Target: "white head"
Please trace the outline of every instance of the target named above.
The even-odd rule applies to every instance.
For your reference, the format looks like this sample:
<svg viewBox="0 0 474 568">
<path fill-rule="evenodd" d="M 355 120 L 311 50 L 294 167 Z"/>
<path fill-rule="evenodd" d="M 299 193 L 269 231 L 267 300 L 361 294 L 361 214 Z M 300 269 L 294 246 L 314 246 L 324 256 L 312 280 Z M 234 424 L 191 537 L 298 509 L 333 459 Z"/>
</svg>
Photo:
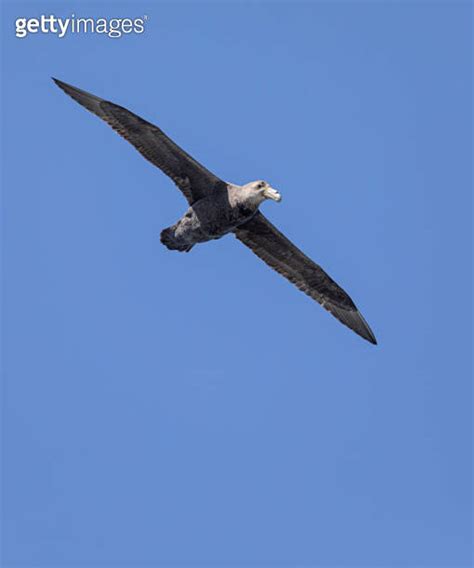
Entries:
<svg viewBox="0 0 474 568">
<path fill-rule="evenodd" d="M 280 193 L 275 189 L 270 186 L 266 181 L 261 180 L 257 181 L 251 182 L 241 187 L 246 191 L 249 199 L 259 204 L 266 199 L 271 199 L 277 202 L 281 201 L 282 198 Z"/>
</svg>

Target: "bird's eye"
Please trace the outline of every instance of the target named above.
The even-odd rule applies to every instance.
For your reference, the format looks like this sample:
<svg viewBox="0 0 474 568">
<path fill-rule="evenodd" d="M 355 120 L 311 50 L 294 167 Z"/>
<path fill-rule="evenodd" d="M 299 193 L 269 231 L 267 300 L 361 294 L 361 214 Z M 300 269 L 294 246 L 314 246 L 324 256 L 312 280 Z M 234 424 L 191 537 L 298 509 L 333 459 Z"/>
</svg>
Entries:
<svg viewBox="0 0 474 568">
<path fill-rule="evenodd" d="M 258 186 L 259 190 L 260 188 L 264 188 L 265 186 L 265 182 L 261 181 L 263 182 L 259 182 Z"/>
</svg>

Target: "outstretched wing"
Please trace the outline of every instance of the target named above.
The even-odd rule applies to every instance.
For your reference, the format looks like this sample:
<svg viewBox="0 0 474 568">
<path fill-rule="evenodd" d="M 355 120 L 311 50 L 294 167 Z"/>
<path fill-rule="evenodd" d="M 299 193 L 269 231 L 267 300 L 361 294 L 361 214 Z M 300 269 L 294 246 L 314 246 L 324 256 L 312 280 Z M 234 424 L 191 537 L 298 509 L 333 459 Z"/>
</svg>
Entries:
<svg viewBox="0 0 474 568">
<path fill-rule="evenodd" d="M 176 144 L 159 128 L 122 107 L 107 101 L 53 78 L 55 82 L 62 90 L 87 109 L 98 116 L 106 122 L 117 132 L 137 149 L 144 157 L 170 177 L 181 190 L 190 204 L 210 194 L 217 189 L 224 188 L 226 184 L 200 164 Z"/>
<path fill-rule="evenodd" d="M 344 324 L 371 343 L 376 344 L 376 338 L 368 325 L 347 293 L 340 287 L 325 273 L 323 269 L 309 258 L 269 222 L 263 214 L 258 212 L 253 218 L 235 230 L 236 237 L 247 246 L 266 263 L 297 286 L 301 290 L 318 302 Z"/>
</svg>

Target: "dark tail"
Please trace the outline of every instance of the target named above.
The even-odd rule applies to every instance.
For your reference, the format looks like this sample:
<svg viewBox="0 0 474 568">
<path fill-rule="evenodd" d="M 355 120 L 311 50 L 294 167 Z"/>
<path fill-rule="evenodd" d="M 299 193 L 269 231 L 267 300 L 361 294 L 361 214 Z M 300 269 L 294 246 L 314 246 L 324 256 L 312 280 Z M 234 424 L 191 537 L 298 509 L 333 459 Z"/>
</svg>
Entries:
<svg viewBox="0 0 474 568">
<path fill-rule="evenodd" d="M 174 235 L 174 228 L 167 228 L 161 231 L 160 238 L 161 243 L 165 245 L 168 249 L 172 250 L 176 250 L 182 252 L 189 252 L 192 248 L 193 245 L 184 245 L 177 242 Z"/>
</svg>

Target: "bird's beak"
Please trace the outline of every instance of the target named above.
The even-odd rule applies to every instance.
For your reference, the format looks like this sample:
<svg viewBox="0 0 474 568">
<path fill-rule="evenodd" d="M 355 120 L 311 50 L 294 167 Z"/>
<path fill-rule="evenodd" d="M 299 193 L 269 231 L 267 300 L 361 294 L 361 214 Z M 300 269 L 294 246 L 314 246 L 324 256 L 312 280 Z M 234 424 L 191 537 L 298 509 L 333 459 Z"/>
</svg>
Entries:
<svg viewBox="0 0 474 568">
<path fill-rule="evenodd" d="M 277 202 L 280 202 L 282 198 L 280 193 L 275 189 L 271 187 L 267 187 L 264 191 L 264 195 L 266 199 L 271 199 Z"/>
</svg>

